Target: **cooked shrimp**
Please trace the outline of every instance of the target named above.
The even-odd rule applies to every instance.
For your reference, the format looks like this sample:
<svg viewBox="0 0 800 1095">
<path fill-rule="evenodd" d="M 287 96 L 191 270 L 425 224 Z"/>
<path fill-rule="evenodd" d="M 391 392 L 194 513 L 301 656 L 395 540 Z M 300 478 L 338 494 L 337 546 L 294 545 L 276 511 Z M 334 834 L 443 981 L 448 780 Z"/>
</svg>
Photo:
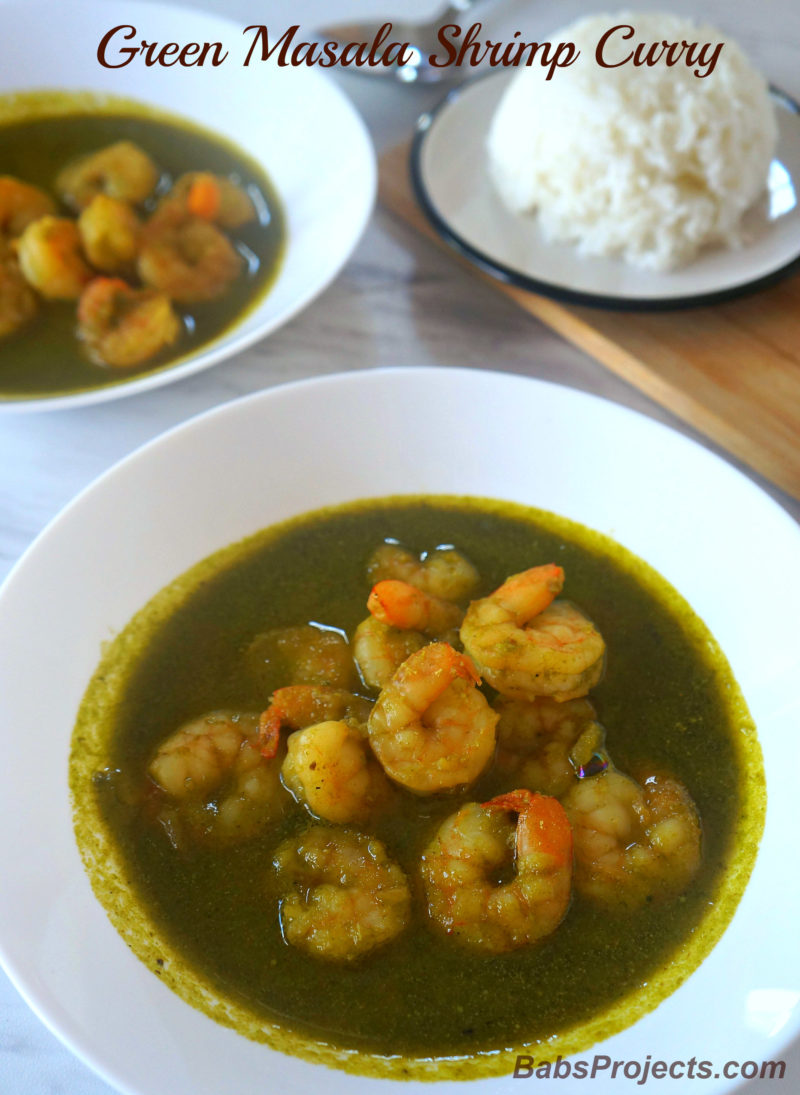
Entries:
<svg viewBox="0 0 800 1095">
<path fill-rule="evenodd" d="M 102 194 L 134 204 L 141 203 L 150 196 L 159 179 L 159 171 L 150 157 L 133 142 L 123 140 L 74 161 L 61 170 L 55 181 L 55 188 L 66 204 L 77 211 L 86 208 L 97 194 Z"/>
<path fill-rule="evenodd" d="M 250 838 L 281 815 L 292 800 L 280 784 L 280 757 L 268 762 L 258 748 L 258 715 L 226 711 L 216 711 L 185 723 L 159 746 L 148 767 L 148 772 L 160 795 L 156 816 L 176 848 L 184 849 L 194 842 L 217 846 Z"/>
<path fill-rule="evenodd" d="M 610 908 L 635 908 L 647 902 L 676 896 L 685 890 L 699 869 L 701 860 L 701 827 L 696 807 L 686 788 L 674 778 L 664 775 L 652 775 L 639 782 L 610 767 L 601 774 L 581 780 L 570 789 L 563 802 L 573 828 L 575 844 L 575 884 L 578 892 Z"/>
<path fill-rule="evenodd" d="M 181 333 L 182 325 L 166 295 L 151 289 L 133 289 L 119 278 L 95 278 L 82 293 L 78 307 L 78 335 L 83 341 L 92 360 L 97 363 L 115 367 L 129 367 L 141 364 L 175 342 Z"/>
<path fill-rule="evenodd" d="M 476 686 L 480 679 L 471 661 L 445 643 L 432 643 L 413 654 L 404 662 L 381 692 L 369 716 L 368 729 L 371 745 L 386 774 L 413 792 L 426 794 L 473 782 L 483 771 L 494 753 L 497 716 Z"/>
<path fill-rule="evenodd" d="M 472 564 L 452 548 L 438 548 L 420 558 L 396 543 L 387 541 L 373 552 L 367 567 L 368 576 L 374 583 L 368 602 L 370 616 L 359 625 L 353 639 L 354 654 L 364 681 L 369 687 L 381 689 L 405 659 L 433 638 L 443 639 L 452 645 L 458 641 L 457 630 L 464 613 L 452 603 L 465 597 L 480 580 Z"/>
<path fill-rule="evenodd" d="M 243 260 L 225 235 L 214 225 L 204 220 L 173 209 L 156 214 L 144 228 L 138 262 L 138 273 L 144 283 L 166 293 L 177 303 L 188 304 L 216 299 L 224 294 L 242 271 Z"/>
<path fill-rule="evenodd" d="M 343 962 L 353 961 L 387 943 L 402 932 L 409 920 L 411 903 L 410 889 L 404 873 L 390 857 L 380 840 L 349 830 L 313 825 L 305 832 L 284 842 L 277 850 L 273 862 L 283 893 L 280 912 L 283 935 L 286 942 L 318 958 Z"/>
<path fill-rule="evenodd" d="M 287 753 L 281 770 L 284 783 L 297 800 L 305 803 L 312 814 L 319 818 L 336 823 L 363 822 L 391 797 L 392 787 L 371 751 L 365 729 L 340 720 L 329 720 L 295 732 L 288 738 Z"/>
<path fill-rule="evenodd" d="M 400 579 L 383 579 L 374 585 L 367 602 L 370 617 L 359 625 L 354 638 L 354 651 L 364 680 L 372 688 L 382 688 L 408 656 L 423 646 L 432 638 L 443 639 L 452 645 L 458 641 L 457 628 L 463 617 L 463 612 L 457 605 L 429 594 L 408 582 Z"/>
<path fill-rule="evenodd" d="M 459 626 L 463 617 L 463 612 L 457 605 L 430 595 L 407 582 L 396 579 L 386 579 L 375 584 L 368 598 L 367 607 L 371 614 L 383 623 L 401 629 L 416 630 L 433 637 L 442 636 Z"/>
<path fill-rule="evenodd" d="M 178 202 L 189 214 L 213 222 L 226 229 L 235 230 L 257 219 L 256 207 L 248 194 L 230 178 L 206 172 L 190 172 L 178 177 L 164 202 Z"/>
<path fill-rule="evenodd" d="M 352 830 L 314 826 L 281 844 L 273 861 L 283 893 L 280 909 L 281 928 L 286 942 L 315 957 L 335 961 L 353 961 L 388 943 L 403 931 L 409 919 L 411 898 L 407 879 L 403 871 L 390 857 L 380 840 Z"/>
<path fill-rule="evenodd" d="M 40 294 L 48 299 L 76 300 L 94 275 L 82 254 L 80 236 L 75 222 L 69 219 L 47 215 L 29 224 L 15 244 L 20 267 L 26 279 Z"/>
<path fill-rule="evenodd" d="M 140 221 L 132 207 L 124 201 L 99 193 L 81 213 L 77 223 L 84 251 L 91 264 L 100 271 L 114 273 L 132 269 L 137 255 L 141 230 Z"/>
<path fill-rule="evenodd" d="M 398 579 L 415 586 L 431 596 L 454 602 L 462 601 L 471 595 L 481 579 L 473 564 L 452 547 L 438 547 L 420 558 L 394 541 L 386 541 L 373 552 L 367 566 L 368 577 L 372 584 L 388 579 Z"/>
<path fill-rule="evenodd" d="M 379 690 L 386 684 L 404 661 L 413 653 L 428 643 L 428 638 L 419 631 L 398 629 L 382 622 L 370 614 L 355 630 L 353 638 L 353 654 L 364 682 L 368 687 Z"/>
<path fill-rule="evenodd" d="M 564 573 L 561 567 L 545 564 L 512 576 L 488 597 L 472 602 L 467 611 L 460 632 L 464 647 L 488 682 L 503 695 L 524 699 L 546 694 L 559 701 L 583 697 L 599 680 L 604 668 L 605 643 L 589 619 L 569 602 L 551 602 L 563 587 Z"/>
<path fill-rule="evenodd" d="M 4 243 L 0 237 L 0 337 L 5 337 L 28 323 L 37 311 L 37 297 L 23 276 L 16 256 L 8 244 Z"/>
<path fill-rule="evenodd" d="M 603 746 L 604 733 L 591 703 L 584 698 L 559 703 L 547 697 L 540 697 L 535 700 L 520 700 L 499 696 L 493 706 L 500 716 L 497 728 L 498 749 L 496 759 L 496 768 L 516 785 L 549 795 L 562 796 Z"/>
<path fill-rule="evenodd" d="M 438 927 L 472 949 L 498 954 L 529 945 L 553 933 L 566 914 L 571 896 L 572 836 L 567 818 L 558 800 L 521 789 L 500 796 L 481 806 L 470 802 L 443 823 L 422 858 L 422 872 L 430 917 Z M 506 816 L 508 812 L 519 814 L 515 827 Z M 512 879 L 497 882 L 513 871 Z"/>
<path fill-rule="evenodd" d="M 346 719 L 357 724 L 365 724 L 372 706 L 371 701 L 346 690 L 319 685 L 306 685 L 300 684 L 277 689 L 272 695 L 270 705 L 260 716 L 259 730 L 263 755 L 270 758 L 277 752 L 281 727 L 285 726 L 292 730 L 303 729 L 323 721 Z"/>
<path fill-rule="evenodd" d="M 274 681 L 275 677 L 289 684 L 310 684 L 349 689 L 355 684 L 356 675 L 352 652 L 346 638 L 339 631 L 310 624 L 274 629 L 258 634 L 248 648 L 246 658 L 253 674 L 260 680 Z"/>
<path fill-rule="evenodd" d="M 56 211 L 54 202 L 43 190 L 10 176 L 0 176 L 0 238 L 13 239 L 20 235 L 28 225 L 46 215 L 53 215 Z"/>
</svg>

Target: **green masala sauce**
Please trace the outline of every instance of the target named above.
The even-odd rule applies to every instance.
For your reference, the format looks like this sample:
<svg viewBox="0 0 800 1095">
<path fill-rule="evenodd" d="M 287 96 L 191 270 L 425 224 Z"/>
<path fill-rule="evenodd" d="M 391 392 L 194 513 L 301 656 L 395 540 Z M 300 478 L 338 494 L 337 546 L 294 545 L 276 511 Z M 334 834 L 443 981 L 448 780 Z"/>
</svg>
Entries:
<svg viewBox="0 0 800 1095">
<path fill-rule="evenodd" d="M 765 788 L 760 749 L 752 721 L 724 657 L 707 629 L 678 594 L 649 566 L 603 535 L 548 513 L 481 499 L 421 497 L 370 501 L 317 512 L 265 531 L 210 557 L 156 595 L 109 646 L 85 696 L 74 733 L 70 771 L 77 839 L 96 894 L 133 950 L 185 1000 L 246 1035 L 283 1051 L 357 1073 L 399 1079 L 466 1079 L 511 1073 L 517 1052 L 554 1057 L 579 1052 L 636 1021 L 683 982 L 719 940 L 747 883 L 763 827 Z M 427 926 L 418 859 L 442 820 L 467 801 L 484 802 L 498 791 L 492 767 L 469 790 L 422 799 L 402 791 L 399 808 L 361 829 L 376 834 L 408 875 L 415 899 L 411 925 L 402 935 L 368 957 L 345 967 L 314 959 L 284 942 L 270 882 L 272 856 L 280 841 L 309 824 L 308 814 L 297 804 L 270 830 L 234 848 L 180 854 L 119 787 L 141 785 L 154 748 L 186 720 L 221 707 L 260 712 L 282 680 L 254 674 L 244 654 L 255 636 L 266 629 L 316 621 L 351 633 L 365 614 L 367 557 L 387 537 L 417 552 L 452 544 L 475 564 L 481 576 L 480 597 L 497 587 L 508 575 L 547 561 L 566 570 L 565 596 L 590 616 L 608 644 L 605 677 L 591 694 L 614 762 L 621 771 L 667 769 L 687 786 L 702 816 L 704 864 L 683 896 L 631 912 L 605 912 L 576 896 L 556 933 L 533 946 L 497 956 L 470 953 Z"/>
<path fill-rule="evenodd" d="M 145 219 L 176 178 L 189 171 L 205 171 L 232 178 L 251 196 L 258 214 L 257 220 L 227 234 L 243 259 L 243 271 L 220 298 L 191 305 L 174 305 L 183 327 L 179 340 L 138 366 L 117 368 L 94 363 L 76 336 L 76 301 L 40 301 L 38 312 L 25 326 L 0 340 L 0 401 L 68 395 L 124 383 L 134 377 L 171 367 L 215 342 L 249 313 L 274 283 L 286 246 L 286 223 L 281 203 L 269 178 L 257 162 L 223 137 L 183 119 L 128 100 L 85 93 L 30 92 L 0 98 L 0 159 L 3 173 L 41 187 L 57 201 L 59 217 L 75 214 L 59 205 L 53 184 L 58 172 L 69 162 L 122 140 L 132 141 L 152 158 L 162 173 L 154 194 L 139 210 Z"/>
</svg>

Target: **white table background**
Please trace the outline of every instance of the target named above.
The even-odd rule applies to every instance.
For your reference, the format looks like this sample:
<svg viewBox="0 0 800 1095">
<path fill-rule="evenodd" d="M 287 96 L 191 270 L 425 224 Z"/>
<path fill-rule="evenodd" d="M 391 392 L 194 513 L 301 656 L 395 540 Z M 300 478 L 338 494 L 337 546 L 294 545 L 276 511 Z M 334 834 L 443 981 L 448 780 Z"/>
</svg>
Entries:
<svg viewBox="0 0 800 1095">
<path fill-rule="evenodd" d="M 220 403 L 263 388 L 314 375 L 390 365 L 456 365 L 494 369 L 544 378 L 599 394 L 665 422 L 696 438 L 697 434 L 461 268 L 447 256 L 378 209 L 357 250 L 336 282 L 302 314 L 267 340 L 218 367 L 153 392 L 86 409 L 35 415 L 0 415 L 0 581 L 48 521 L 85 485 L 123 456 L 166 429 Z M 0 1095 L 110 1095 L 111 1089 L 71 1055 L 35 1017 L 0 970 Z M 800 4 L 795 0 L 695 0 L 640 0 L 629 7 L 669 10 L 714 22 L 740 41 L 770 80 L 800 99 Z M 199 0 L 195 6 L 227 15 L 239 24 L 266 23 L 274 33 L 298 21 L 305 28 L 362 18 L 425 17 L 438 9 L 428 0 Z M 341 73 L 336 78 L 363 113 L 379 151 L 407 136 L 417 115 L 434 104 L 443 92 Z M 541 37 L 580 14 L 616 10 L 612 3 L 595 0 L 496 0 L 467 19 L 484 21 L 485 33 L 507 38 L 516 28 Z M 787 1073 L 785 1081 L 755 1081 L 740 1088 L 742 1095 L 777 1095 L 800 1090 L 800 1040 L 786 1053 Z M 752 475 L 798 519 L 800 504 Z"/>
</svg>

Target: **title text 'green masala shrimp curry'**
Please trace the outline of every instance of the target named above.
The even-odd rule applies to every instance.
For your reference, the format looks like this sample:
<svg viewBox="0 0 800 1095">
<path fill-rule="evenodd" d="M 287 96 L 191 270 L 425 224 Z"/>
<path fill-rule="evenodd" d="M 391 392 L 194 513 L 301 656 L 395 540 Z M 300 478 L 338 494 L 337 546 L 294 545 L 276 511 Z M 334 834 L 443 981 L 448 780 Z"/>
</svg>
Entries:
<svg viewBox="0 0 800 1095">
<path fill-rule="evenodd" d="M 0 399 L 65 394 L 104 386 L 172 364 L 215 340 L 254 305 L 274 279 L 286 241 L 281 205 L 262 169 L 248 155 L 209 131 L 135 103 L 76 94 L 29 93 L 0 100 Z"/>
<path fill-rule="evenodd" d="M 315 513 L 268 530 L 205 561 L 155 597 L 110 646 L 86 694 L 74 735 L 70 770 L 77 837 L 97 895 L 135 952 L 180 995 L 216 1018 L 278 1049 L 367 1075 L 433 1079 L 509 1074 L 516 1053 L 546 1044 L 547 1056 L 581 1051 L 648 1012 L 695 969 L 723 932 L 749 876 L 764 818 L 763 772 L 754 728 L 723 656 L 691 609 L 651 568 L 608 539 L 554 515 L 481 499 L 423 498 L 366 502 Z"/>
</svg>

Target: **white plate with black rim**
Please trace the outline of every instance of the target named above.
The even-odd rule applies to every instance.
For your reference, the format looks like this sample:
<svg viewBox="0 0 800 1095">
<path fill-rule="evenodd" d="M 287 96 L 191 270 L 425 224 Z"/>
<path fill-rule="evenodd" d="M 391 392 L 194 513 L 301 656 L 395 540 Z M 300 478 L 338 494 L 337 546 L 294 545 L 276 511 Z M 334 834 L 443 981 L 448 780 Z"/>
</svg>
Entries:
<svg viewBox="0 0 800 1095">
<path fill-rule="evenodd" d="M 779 129 L 778 147 L 770 168 L 764 198 L 745 214 L 742 232 L 748 243 L 737 249 L 719 248 L 705 250 L 691 264 L 671 272 L 653 272 L 628 265 L 619 259 L 581 255 L 574 245 L 546 241 L 535 216 L 520 216 L 505 208 L 488 173 L 486 143 L 493 115 L 513 74 L 505 72 L 475 79 L 453 90 L 434 110 L 420 117 L 411 150 L 411 178 L 417 201 L 439 235 L 461 255 L 503 282 L 568 303 L 623 310 L 666 310 L 718 303 L 770 285 L 800 268 L 800 105 L 782 92 L 772 89 Z"/>
</svg>

